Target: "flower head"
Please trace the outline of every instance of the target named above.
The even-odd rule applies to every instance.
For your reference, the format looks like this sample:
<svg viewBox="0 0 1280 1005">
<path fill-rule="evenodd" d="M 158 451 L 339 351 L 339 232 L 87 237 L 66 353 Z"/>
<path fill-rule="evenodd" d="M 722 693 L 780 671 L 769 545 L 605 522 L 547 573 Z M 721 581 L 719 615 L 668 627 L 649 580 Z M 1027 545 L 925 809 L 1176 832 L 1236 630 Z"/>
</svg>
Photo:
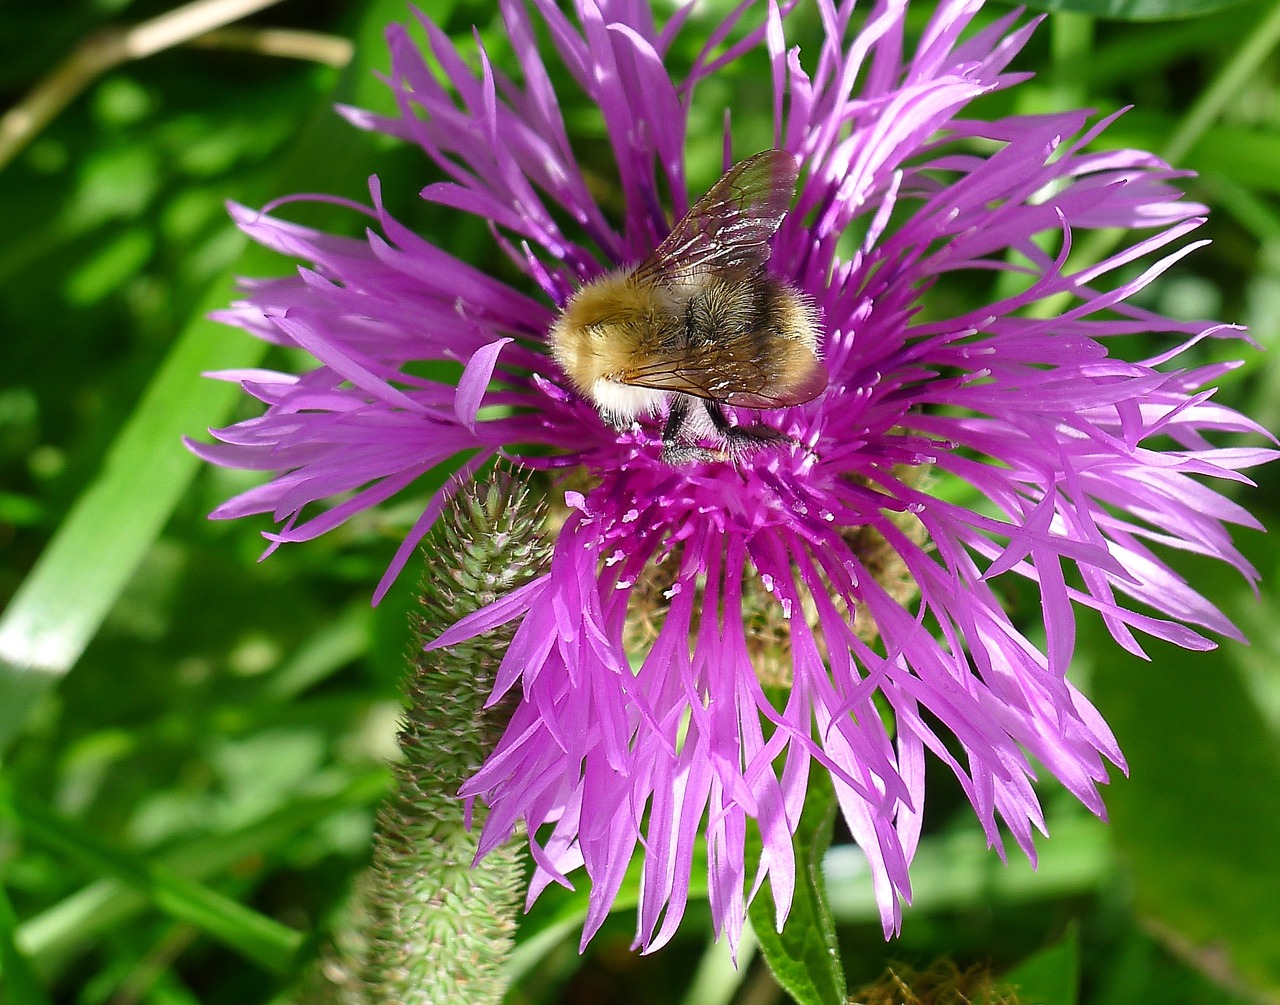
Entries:
<svg viewBox="0 0 1280 1005">
<path fill-rule="evenodd" d="M 1067 679 L 1077 606 L 1098 610 L 1119 645 L 1140 653 L 1139 633 L 1198 649 L 1213 646 L 1200 629 L 1235 638 L 1237 630 L 1160 557 L 1166 547 L 1215 556 L 1256 578 L 1223 526 L 1254 521 L 1198 477 L 1237 480 L 1270 451 L 1212 446 L 1208 434 L 1257 432 L 1255 424 L 1213 401 L 1211 385 L 1229 365 L 1169 365 L 1198 340 L 1232 334 L 1225 325 L 1170 321 L 1129 300 L 1187 252 L 1204 208 L 1180 199 L 1170 167 L 1143 151 L 1086 152 L 1105 125 L 1081 111 L 983 120 L 965 116 L 972 101 L 1025 79 L 1006 69 L 1035 27 L 1012 12 L 974 31 L 975 0 L 943 0 L 912 51 L 906 49 L 903 0 L 881 0 L 854 31 L 854 4 L 822 0 L 819 51 L 788 50 L 783 9 L 771 2 L 753 29 L 744 3 L 712 36 L 681 80 L 663 66 L 691 8 L 659 26 L 642 0 L 578 0 L 571 18 L 549 0 L 509 0 L 501 8 L 517 64 L 509 76 L 478 49 L 478 70 L 426 18 L 427 54 L 400 28 L 390 33 L 396 117 L 344 110 L 351 121 L 418 144 L 449 179 L 425 187 L 422 198 L 484 218 L 527 282 L 519 289 L 475 269 L 397 223 L 383 208 L 375 179 L 367 239 L 341 239 L 238 208 L 238 222 L 253 238 L 310 263 L 293 278 L 256 283 L 224 319 L 268 340 L 307 349 L 320 365 L 303 376 L 263 372 L 229 374 L 268 406 L 262 416 L 216 432 L 220 443 L 195 449 L 215 463 L 274 472 L 273 479 L 219 507 L 218 517 L 268 512 L 284 523 L 274 542 L 310 539 L 463 454 L 463 479 L 500 452 L 531 466 L 574 468 L 549 573 L 449 629 L 438 646 L 519 619 L 493 693 L 519 699 L 501 743 L 462 792 L 489 805 L 481 849 L 497 846 L 523 819 L 537 866 L 531 896 L 583 867 L 593 888 L 584 942 L 608 913 L 633 854 L 644 851 L 637 943 L 651 950 L 671 937 L 685 909 L 696 836 L 707 837 L 710 901 L 717 929 L 737 940 L 748 886 L 769 879 L 782 921 L 796 880 L 791 841 L 811 770 L 830 772 L 845 820 L 868 859 L 887 934 L 898 929 L 923 812 L 926 750 L 954 771 L 992 845 L 1001 846 L 1000 822 L 1029 856 L 1043 817 L 1032 785 L 1036 760 L 1096 813 L 1104 812 L 1097 786 L 1123 757 L 1101 717 Z M 795 204 L 774 237 L 768 269 L 812 299 L 821 317 L 828 389 L 813 401 L 759 415 L 791 439 L 728 462 L 665 463 L 658 415 L 619 433 L 574 391 L 545 349 L 558 310 L 583 283 L 649 255 L 697 194 L 686 189 L 686 125 L 700 82 L 763 45 L 773 74 L 774 145 L 794 155 L 801 175 Z M 544 58 L 557 60 L 600 111 L 616 163 L 623 213 L 616 220 L 599 205 L 576 161 Z M 1039 647 L 1005 614 L 995 582 L 1008 574 L 1038 588 L 1045 644 Z M 1139 232 L 1133 245 L 1088 268 L 1066 266 L 1078 233 L 1113 226 Z M 1109 341 L 1136 332 L 1170 336 L 1172 349 L 1131 363 L 1110 355 Z M 985 290 L 993 273 L 1008 277 L 998 298 L 958 307 L 942 293 L 958 274 Z M 442 493 L 408 535 L 385 586 L 441 509 Z M 463 363 L 456 386 L 421 375 L 424 359 Z M 743 856 L 746 828 L 757 827 L 764 847 L 754 876 Z M 741 158 L 726 116 L 724 167 Z M 535 42 L 535 19 L 551 42 L 544 54 Z M 782 698 L 761 679 L 786 679 Z M 781 643 L 761 653 L 761 632 Z"/>
</svg>

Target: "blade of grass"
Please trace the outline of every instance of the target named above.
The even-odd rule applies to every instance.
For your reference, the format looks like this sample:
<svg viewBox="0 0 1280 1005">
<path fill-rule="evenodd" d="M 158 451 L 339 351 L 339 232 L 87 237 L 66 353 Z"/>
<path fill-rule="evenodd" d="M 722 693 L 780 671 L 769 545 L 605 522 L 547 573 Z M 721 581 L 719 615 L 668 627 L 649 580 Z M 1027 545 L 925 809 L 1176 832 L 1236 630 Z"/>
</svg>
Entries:
<svg viewBox="0 0 1280 1005">
<path fill-rule="evenodd" d="M 0 884 L 0 969 L 0 987 L 5 992 L 0 1000 L 20 1005 L 52 1005 L 52 1001 L 39 981 L 28 959 L 19 949 L 16 943 L 17 920 L 6 889 Z"/>
<path fill-rule="evenodd" d="M 317 631 L 270 679 L 263 691 L 263 700 L 269 702 L 282 702 L 291 700 L 308 688 L 335 672 L 346 663 L 359 657 L 368 650 L 371 629 L 372 609 L 363 597 L 347 605 L 330 624 Z"/>
<path fill-rule="evenodd" d="M 37 699 L 75 664 L 193 476 L 199 461 L 182 447 L 180 437 L 225 414 L 235 399 L 237 387 L 199 378 L 208 369 L 250 366 L 259 361 L 264 351 L 246 339 L 228 338 L 226 331 L 203 318 L 209 310 L 227 303 L 235 288 L 229 275 L 217 284 L 198 308 L 198 316 L 179 337 L 128 423 L 116 439 L 96 481 L 83 492 L 0 619 L 0 752 L 21 729 Z"/>
<path fill-rule="evenodd" d="M 181 437 L 224 423 L 241 392 L 236 386 L 200 376 L 207 370 L 254 366 L 262 359 L 267 346 L 207 320 L 207 313 L 235 299 L 235 276 L 281 274 L 290 266 L 276 254 L 254 246 L 246 249 L 230 270 L 211 287 L 158 370 L 137 408 L 116 438 L 95 481 L 84 490 L 0 619 L 0 756 L 21 729 L 41 696 L 74 666 L 196 473 L 200 462 L 181 446 Z M 271 192 L 341 190 L 343 177 L 368 177 L 372 144 L 353 142 L 353 129 L 331 112 L 327 101 L 299 140 Z M 334 98 L 372 105 L 371 59 L 385 59 L 382 45 L 361 45 Z M 359 32 L 363 40 L 379 32 L 397 4 L 372 3 Z"/>
<path fill-rule="evenodd" d="M 148 1005 L 190 1005 L 197 1000 L 179 981 L 171 965 L 199 936 L 199 931 L 186 923 L 170 922 L 159 935 L 150 939 L 147 948 L 130 961 L 129 965 L 116 971 L 108 978 L 106 974 L 99 975 L 104 984 L 110 983 L 110 988 L 102 987 L 102 996 L 114 1004 L 141 1003 Z"/>
<path fill-rule="evenodd" d="M 1160 152 L 1165 161 L 1179 163 L 1247 84 L 1255 77 L 1262 65 L 1280 41 L 1280 3 L 1276 3 L 1254 29 L 1245 36 L 1246 41 L 1192 105 Z"/>
<path fill-rule="evenodd" d="M 1141 45 L 1134 45 L 1134 34 L 1124 33 L 1102 41 L 1091 56 L 1087 76 L 1089 85 L 1094 94 L 1103 94 L 1117 85 L 1123 86 L 1146 75 L 1155 76 L 1176 62 L 1194 57 L 1197 52 L 1208 49 L 1220 39 L 1236 40 L 1242 36 L 1253 13 L 1244 8 L 1236 8 L 1209 18 L 1194 18 L 1183 21 L 1172 21 L 1141 26 Z"/>
<path fill-rule="evenodd" d="M 147 1005 L 201 1005 L 200 1001 L 191 991 L 180 984 L 171 971 L 167 971 L 158 978 L 157 983 L 148 990 Z"/>
<path fill-rule="evenodd" d="M 132 60 L 144 58 L 273 5 L 281 0 L 195 0 L 138 25 L 103 30 L 87 38 L 26 96 L 0 118 L 0 170 L 6 165 L 75 99 L 106 73 Z"/>
<path fill-rule="evenodd" d="M 1196 147 L 1245 85 L 1254 77 L 1280 41 L 1280 2 L 1276 2 L 1264 15 L 1259 23 L 1246 35 L 1247 39 L 1195 101 L 1158 152 L 1165 161 L 1176 166 Z M 1129 231 L 1118 229 L 1105 229 L 1090 233 L 1080 244 L 1069 260 L 1065 271 L 1069 274 L 1090 267 L 1106 258 Z M 1072 299 L 1069 295 L 1059 294 L 1031 306 L 1027 315 L 1038 318 L 1050 318 L 1060 313 Z M 1229 156 L 1236 156 L 1237 152 L 1233 147 Z"/>
<path fill-rule="evenodd" d="M 312 794 L 234 833 L 207 835 L 160 854 L 158 864 L 190 880 L 201 880 L 216 875 L 249 856 L 268 856 L 285 841 L 318 822 L 352 807 L 369 807 L 387 791 L 388 773 L 380 770 L 357 776 L 336 793 Z M 121 923 L 147 906 L 146 898 L 134 888 L 114 878 L 99 879 L 20 925 L 15 940 L 43 976 L 55 975 L 65 968 L 96 934 Z"/>
<path fill-rule="evenodd" d="M 1051 93 L 1058 109 L 1085 105 L 1087 101 L 1087 84 L 1092 56 L 1095 48 L 1095 20 L 1089 15 L 1070 13 L 1055 13 L 1050 16 L 1051 71 L 1049 76 Z"/>
<path fill-rule="evenodd" d="M 1203 180 L 1215 204 L 1234 217 L 1237 223 L 1250 232 L 1260 244 L 1280 244 L 1280 215 L 1270 202 L 1262 198 L 1255 192 L 1229 179 L 1217 177 Z"/>
<path fill-rule="evenodd" d="M 287 972 L 304 940 L 303 934 L 248 908 L 223 895 L 140 856 L 114 847 L 80 826 L 52 812 L 19 792 L 9 793 L 8 810 L 29 839 L 70 858 L 92 872 L 116 878 L 145 895 L 157 909 L 178 920 L 188 922 L 276 974 Z"/>
<path fill-rule="evenodd" d="M 748 924 L 743 929 L 740 937 L 736 963 L 730 952 L 727 940 L 723 939 L 711 943 L 703 954 L 688 990 L 682 1000 L 683 1005 L 730 1005 L 746 977 L 750 963 L 759 946 L 753 928 Z"/>
<path fill-rule="evenodd" d="M 1039 865 L 1035 869 L 1023 858 L 1012 856 L 1006 866 L 974 830 L 922 840 L 912 863 L 913 913 L 955 910 L 981 905 L 988 907 L 1047 900 L 1096 892 L 1113 880 L 1115 869 L 1105 825 L 1096 819 L 1082 817 L 1053 823 L 1052 839 L 1039 842 Z M 864 854 L 855 846 L 843 845 L 830 849 L 822 863 L 832 915 L 839 923 L 878 924 L 879 910 L 874 897 Z"/>
<path fill-rule="evenodd" d="M 560 888 L 549 889 L 522 919 L 517 935 L 517 943 L 503 969 L 508 985 L 514 988 L 559 943 L 574 933 L 580 933 L 589 908 L 590 889 L 584 884 L 577 889 L 561 892 Z M 632 910 L 639 904 L 641 859 L 635 856 L 629 863 L 624 880 L 610 908 L 611 913 Z M 691 901 L 707 897 L 707 871 L 705 841 L 695 842 L 694 859 L 690 876 L 689 897 Z"/>
</svg>

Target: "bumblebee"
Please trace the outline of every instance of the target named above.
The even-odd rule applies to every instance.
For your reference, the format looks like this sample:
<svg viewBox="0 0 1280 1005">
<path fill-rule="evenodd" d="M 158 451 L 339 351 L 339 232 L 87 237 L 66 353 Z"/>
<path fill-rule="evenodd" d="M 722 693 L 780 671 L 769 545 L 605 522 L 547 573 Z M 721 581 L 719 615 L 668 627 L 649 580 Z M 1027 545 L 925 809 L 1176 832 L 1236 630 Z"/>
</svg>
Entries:
<svg viewBox="0 0 1280 1005">
<path fill-rule="evenodd" d="M 570 298 L 550 332 L 551 353 L 576 390 L 592 402 L 605 420 L 623 430 L 641 416 L 667 412 L 661 458 L 671 464 L 732 458 L 770 444 L 792 442 L 768 425 L 734 426 L 726 415 L 723 405 L 769 410 L 804 403 L 820 395 L 829 378 L 818 356 L 819 323 L 812 300 L 766 269 L 771 239 L 791 206 L 798 171 L 792 155 L 774 148 L 735 164 L 699 199 L 652 254 L 633 267 L 615 271 L 583 286 Z M 713 449 L 698 442 L 708 438 L 717 444 Z"/>
</svg>

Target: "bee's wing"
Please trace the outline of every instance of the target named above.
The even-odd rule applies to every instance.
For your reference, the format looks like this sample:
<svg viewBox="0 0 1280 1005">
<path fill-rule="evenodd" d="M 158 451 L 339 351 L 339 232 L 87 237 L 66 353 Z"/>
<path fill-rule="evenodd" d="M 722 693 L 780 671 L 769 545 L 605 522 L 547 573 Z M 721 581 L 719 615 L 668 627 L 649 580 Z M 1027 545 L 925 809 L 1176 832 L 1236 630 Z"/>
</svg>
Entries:
<svg viewBox="0 0 1280 1005">
<path fill-rule="evenodd" d="M 701 274 L 753 270 L 768 261 L 770 254 L 769 242 L 790 207 L 798 175 L 794 156 L 782 150 L 771 149 L 747 158 L 730 168 L 675 226 L 655 251 L 637 266 L 634 275 L 639 279 L 672 285 Z"/>
<path fill-rule="evenodd" d="M 673 352 L 650 356 L 641 365 L 609 374 L 610 379 L 629 385 L 683 393 L 736 406 L 766 409 L 802 404 L 818 396 L 828 385 L 828 371 L 811 349 L 797 340 L 786 339 L 772 347 L 773 357 L 765 358 L 755 333 L 747 332 L 708 343 L 685 347 Z M 790 354 L 784 361 L 776 357 L 778 353 Z"/>
</svg>

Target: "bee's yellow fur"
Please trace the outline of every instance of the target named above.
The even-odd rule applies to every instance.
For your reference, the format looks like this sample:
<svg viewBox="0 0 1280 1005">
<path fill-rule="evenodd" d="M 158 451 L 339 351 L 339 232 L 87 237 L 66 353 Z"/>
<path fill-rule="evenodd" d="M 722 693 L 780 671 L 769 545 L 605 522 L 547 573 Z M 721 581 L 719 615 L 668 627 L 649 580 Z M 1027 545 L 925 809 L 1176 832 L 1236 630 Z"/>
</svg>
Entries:
<svg viewBox="0 0 1280 1005">
<path fill-rule="evenodd" d="M 550 339 L 553 356 L 579 392 L 597 405 L 614 424 L 624 424 L 643 414 L 653 414 L 668 397 L 670 393 L 621 383 L 615 377 L 639 361 L 660 352 L 680 332 L 682 306 L 671 292 L 656 284 L 637 284 L 628 272 L 614 272 L 581 288 L 571 299 L 551 331 Z"/>
<path fill-rule="evenodd" d="M 767 268 L 772 237 L 786 213 L 794 191 L 798 165 L 786 151 L 770 149 L 731 167 L 676 225 L 656 250 L 641 263 L 587 283 L 572 296 L 548 334 L 552 355 L 575 389 L 594 404 L 604 419 L 620 429 L 641 416 L 666 410 L 662 458 L 673 464 L 731 456 L 789 439 L 768 425 L 736 426 L 722 406 L 774 409 L 808 402 L 823 391 L 829 377 L 818 356 L 818 315 L 811 300 Z M 706 434 L 721 441 L 719 450 L 697 445 Z"/>
</svg>

